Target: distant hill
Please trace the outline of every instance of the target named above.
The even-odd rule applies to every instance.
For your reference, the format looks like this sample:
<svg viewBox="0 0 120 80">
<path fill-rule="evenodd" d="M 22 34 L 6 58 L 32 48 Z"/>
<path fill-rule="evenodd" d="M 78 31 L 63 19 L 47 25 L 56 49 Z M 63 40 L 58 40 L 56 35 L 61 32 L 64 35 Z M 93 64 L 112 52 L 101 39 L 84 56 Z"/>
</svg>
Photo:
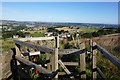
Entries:
<svg viewBox="0 0 120 80">
<path fill-rule="evenodd" d="M 85 27 L 91 27 L 104 28 L 117 28 L 118 26 L 119 25 L 111 24 L 101 24 L 97 23 L 99 24 L 95 23 L 96 24 L 92 23 L 77 23 L 65 22 L 61 23 L 63 22 L 47 22 L 33 21 L 20 21 L 6 20 L 2 20 L 2 24 L 8 24 L 6 23 L 11 24 L 16 24 L 29 25 L 34 25 L 36 27 L 43 26 L 52 27 L 56 27 L 65 26 L 70 27 L 68 26 L 73 26 L 82 27 L 80 26 Z"/>
</svg>

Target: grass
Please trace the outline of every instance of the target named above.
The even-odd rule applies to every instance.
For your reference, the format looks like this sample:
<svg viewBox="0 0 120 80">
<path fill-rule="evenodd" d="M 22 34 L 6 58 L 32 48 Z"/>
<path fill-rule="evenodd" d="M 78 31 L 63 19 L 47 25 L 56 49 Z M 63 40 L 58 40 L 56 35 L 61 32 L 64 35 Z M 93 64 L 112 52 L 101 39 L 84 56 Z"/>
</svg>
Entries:
<svg viewBox="0 0 120 80">
<path fill-rule="evenodd" d="M 55 28 L 60 31 L 62 30 L 67 31 L 71 31 L 76 30 L 79 32 L 94 32 L 98 31 L 98 29 L 85 27 L 80 27 L 78 28 L 80 29 L 76 29 L 79 27 L 74 27 L 72 28 L 74 29 L 70 29 L 69 27 L 64 27 L 60 28 Z"/>
<path fill-rule="evenodd" d="M 15 45 L 12 38 L 9 38 L 4 41 L 2 38 L 1 42 L 2 40 L 2 51 L 7 51 L 11 48 L 14 48 L 15 46 Z"/>
<path fill-rule="evenodd" d="M 47 32 L 47 30 L 39 30 L 37 31 L 22 31 L 24 32 L 28 32 L 32 34 L 36 32 L 41 33 Z"/>
<path fill-rule="evenodd" d="M 117 79 L 115 80 L 120 79 L 120 70 L 111 62 L 99 51 L 97 49 L 97 53 L 96 57 L 97 61 L 97 65 L 101 70 L 108 80 L 109 79 Z M 119 54 L 114 55 L 116 54 L 112 51 L 109 50 L 107 51 L 119 58 L 118 56 Z M 90 43 L 86 42 L 86 49 L 90 50 L 89 44 Z M 89 68 L 90 68 L 91 65 L 90 62 L 85 62 L 88 64 L 86 65 L 88 69 Z M 98 78 L 101 76 L 97 75 Z"/>
<path fill-rule="evenodd" d="M 35 37 L 44 37 L 43 33 L 40 33 L 36 32 L 31 34 L 30 35 L 30 36 Z"/>
</svg>

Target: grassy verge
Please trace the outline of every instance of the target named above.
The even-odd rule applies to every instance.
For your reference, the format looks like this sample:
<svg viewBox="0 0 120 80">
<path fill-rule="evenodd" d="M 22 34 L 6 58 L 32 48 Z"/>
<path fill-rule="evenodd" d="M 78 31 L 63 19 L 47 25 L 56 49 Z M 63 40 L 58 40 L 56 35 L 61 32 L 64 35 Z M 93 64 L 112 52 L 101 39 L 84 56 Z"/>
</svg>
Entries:
<svg viewBox="0 0 120 80">
<path fill-rule="evenodd" d="M 2 51 L 7 51 L 11 48 L 14 48 L 15 45 L 12 38 L 10 38 L 3 40 L 2 38 L 1 42 L 2 40 Z"/>
</svg>

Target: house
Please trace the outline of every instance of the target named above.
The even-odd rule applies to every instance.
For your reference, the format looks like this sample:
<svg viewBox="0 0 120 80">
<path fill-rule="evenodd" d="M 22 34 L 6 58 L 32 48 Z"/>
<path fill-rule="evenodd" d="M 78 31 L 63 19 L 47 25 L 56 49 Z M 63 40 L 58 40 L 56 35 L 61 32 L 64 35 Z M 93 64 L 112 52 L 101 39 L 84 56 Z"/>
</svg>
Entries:
<svg viewBox="0 0 120 80">
<path fill-rule="evenodd" d="M 53 32 L 48 32 L 44 33 L 45 35 L 49 36 L 53 36 Z"/>
<path fill-rule="evenodd" d="M 41 27 L 34 27 L 33 30 L 44 30 L 48 28 L 45 27 L 39 26 Z"/>
</svg>

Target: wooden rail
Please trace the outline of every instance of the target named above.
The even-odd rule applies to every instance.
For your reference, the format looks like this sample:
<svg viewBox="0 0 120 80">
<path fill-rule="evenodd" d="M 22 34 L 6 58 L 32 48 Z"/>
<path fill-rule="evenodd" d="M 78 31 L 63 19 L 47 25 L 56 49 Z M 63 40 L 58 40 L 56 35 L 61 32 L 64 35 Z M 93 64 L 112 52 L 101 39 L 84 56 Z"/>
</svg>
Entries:
<svg viewBox="0 0 120 80">
<path fill-rule="evenodd" d="M 48 70 L 30 61 L 16 55 L 15 54 L 15 58 L 19 61 L 29 66 L 31 66 L 35 67 L 36 71 L 37 69 L 38 71 L 43 73 L 50 77 L 53 77 L 55 74 Z"/>
<path fill-rule="evenodd" d="M 59 50 L 59 54 L 66 55 L 71 54 L 75 55 L 76 54 L 80 54 L 88 52 L 87 51 L 85 48 L 83 49 L 79 50 L 81 49 L 63 49 Z"/>
<path fill-rule="evenodd" d="M 120 62 L 118 58 L 117 58 L 113 55 L 100 46 L 98 45 L 97 44 L 97 49 L 109 60 L 117 67 L 118 67 L 119 70 L 120 68 Z"/>
<path fill-rule="evenodd" d="M 93 43 L 91 39 L 90 42 L 90 46 L 91 44 L 90 49 L 90 50 L 92 54 L 92 70 L 93 70 L 92 74 L 92 78 L 95 79 L 97 78 L 96 70 L 98 72 L 100 76 L 104 79 L 106 79 L 106 78 L 100 69 L 100 68 L 97 67 L 96 62 L 97 62 L 96 59 L 96 49 L 97 49 L 109 60 L 117 67 L 118 67 L 119 70 L 120 68 L 120 62 L 118 58 L 117 58 L 113 55 L 100 46 L 94 42 Z"/>
<path fill-rule="evenodd" d="M 64 65 L 69 66 L 79 66 L 79 63 L 77 62 L 63 62 Z"/>
<path fill-rule="evenodd" d="M 97 71 L 102 78 L 105 79 L 106 79 L 106 78 L 103 73 L 100 69 L 100 68 L 97 67 L 97 69 L 96 67 Z"/>
<path fill-rule="evenodd" d="M 14 39 L 14 43 L 18 44 L 19 45 L 24 46 L 35 49 L 41 51 L 48 53 L 54 54 L 52 53 L 54 53 L 54 49 L 42 46 L 34 44 L 35 43 L 25 42 L 21 41 L 16 39 Z"/>
</svg>

